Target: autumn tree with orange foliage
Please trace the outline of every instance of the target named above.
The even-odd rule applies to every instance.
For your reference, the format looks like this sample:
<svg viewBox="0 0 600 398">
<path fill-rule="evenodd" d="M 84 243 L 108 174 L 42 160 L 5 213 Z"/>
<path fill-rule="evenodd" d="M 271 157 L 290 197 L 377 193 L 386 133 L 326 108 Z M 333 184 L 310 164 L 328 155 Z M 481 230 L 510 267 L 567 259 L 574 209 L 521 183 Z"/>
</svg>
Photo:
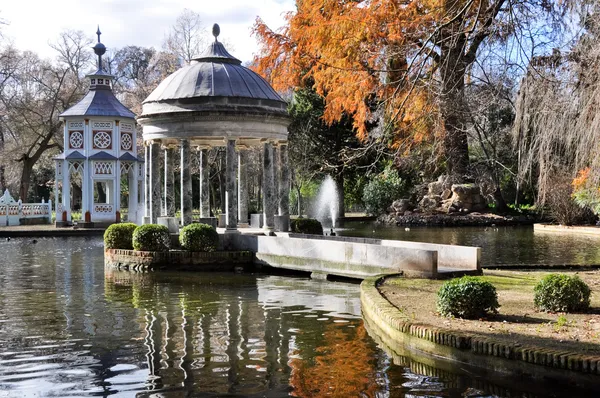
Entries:
<svg viewBox="0 0 600 398">
<path fill-rule="evenodd" d="M 547 1 L 485 0 L 381 0 L 359 1 L 331 0 L 297 0 L 297 10 L 286 15 L 287 23 L 280 31 L 272 31 L 259 17 L 253 29 L 261 44 L 260 54 L 255 61 L 255 69 L 268 79 L 278 91 L 302 87 L 303 80 L 312 78 L 316 90 L 326 101 L 324 120 L 329 123 L 337 122 L 345 115 L 351 115 L 358 137 L 365 141 L 369 136 L 368 122 L 378 118 L 385 138 L 396 148 L 405 153 L 417 144 L 440 142 L 447 172 L 459 180 L 465 177 L 469 163 L 468 144 L 469 111 L 465 97 L 465 86 L 482 45 L 494 40 L 500 45 L 520 31 L 519 18 L 535 18 L 539 14 L 551 15 L 559 5 Z"/>
</svg>

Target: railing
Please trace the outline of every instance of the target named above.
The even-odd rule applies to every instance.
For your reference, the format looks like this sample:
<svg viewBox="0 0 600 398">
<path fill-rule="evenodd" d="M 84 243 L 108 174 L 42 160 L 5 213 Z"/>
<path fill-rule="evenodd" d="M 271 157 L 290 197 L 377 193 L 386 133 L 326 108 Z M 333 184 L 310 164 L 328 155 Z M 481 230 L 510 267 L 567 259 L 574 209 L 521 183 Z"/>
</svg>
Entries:
<svg viewBox="0 0 600 398">
<path fill-rule="evenodd" d="M 51 223 L 52 211 L 52 201 L 45 202 L 42 198 L 42 203 L 24 203 L 20 200 L 16 201 L 11 197 L 7 190 L 0 199 L 0 227 L 5 226 L 13 226 L 28 222 L 23 220 L 34 219 L 41 219 L 48 223 Z"/>
</svg>

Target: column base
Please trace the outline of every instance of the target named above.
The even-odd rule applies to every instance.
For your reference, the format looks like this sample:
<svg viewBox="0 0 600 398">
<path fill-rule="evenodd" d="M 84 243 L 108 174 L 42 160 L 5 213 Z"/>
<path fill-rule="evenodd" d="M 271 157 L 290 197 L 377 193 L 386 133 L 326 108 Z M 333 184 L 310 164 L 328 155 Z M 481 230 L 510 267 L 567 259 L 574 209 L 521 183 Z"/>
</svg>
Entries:
<svg viewBox="0 0 600 398">
<path fill-rule="evenodd" d="M 144 216 L 142 220 L 142 224 L 150 224 L 152 223 L 151 218 L 150 216 Z"/>
<path fill-rule="evenodd" d="M 263 227 L 263 233 L 267 236 L 275 236 L 275 231 L 273 227 Z"/>
<path fill-rule="evenodd" d="M 236 228 L 226 228 L 224 232 L 224 233 L 228 235 L 233 234 L 241 234 L 241 232 Z"/>
<path fill-rule="evenodd" d="M 275 215 L 274 218 L 274 226 L 276 231 L 285 232 L 289 232 L 290 228 L 290 216 L 288 215 Z"/>
</svg>

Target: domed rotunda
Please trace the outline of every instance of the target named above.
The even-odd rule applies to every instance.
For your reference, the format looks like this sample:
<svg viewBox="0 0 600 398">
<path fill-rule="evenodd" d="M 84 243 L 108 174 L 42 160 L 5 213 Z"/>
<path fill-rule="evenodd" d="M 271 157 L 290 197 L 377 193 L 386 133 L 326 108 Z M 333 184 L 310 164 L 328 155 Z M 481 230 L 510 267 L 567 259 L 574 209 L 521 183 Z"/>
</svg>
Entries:
<svg viewBox="0 0 600 398">
<path fill-rule="evenodd" d="M 209 204 L 207 150 L 213 147 L 226 147 L 226 227 L 229 232 L 236 232 L 238 223 L 245 224 L 248 220 L 248 193 L 245 175 L 246 149 L 261 146 L 263 151 L 263 224 L 266 231 L 273 232 L 276 213 L 279 218 L 279 228 L 287 230 L 289 222 L 289 175 L 287 149 L 288 126 L 290 122 L 287 111 L 287 104 L 262 77 L 242 65 L 240 60 L 231 55 L 218 40 L 220 29 L 216 23 L 213 27 L 214 42 L 188 65 L 181 68 L 166 78 L 144 101 L 142 113 L 136 120 L 142 126 L 146 161 L 146 189 L 145 222 L 155 222 L 170 206 L 168 202 L 173 195 L 167 191 L 173 185 L 165 183 L 162 189 L 160 182 L 159 151 L 165 150 L 165 167 L 169 167 L 169 157 L 173 156 L 175 148 L 179 148 L 181 171 L 181 226 L 192 222 L 192 189 L 190 167 L 191 148 L 196 148 L 200 161 L 200 220 L 209 218 Z M 279 192 L 275 192 L 275 179 L 279 176 Z"/>
</svg>

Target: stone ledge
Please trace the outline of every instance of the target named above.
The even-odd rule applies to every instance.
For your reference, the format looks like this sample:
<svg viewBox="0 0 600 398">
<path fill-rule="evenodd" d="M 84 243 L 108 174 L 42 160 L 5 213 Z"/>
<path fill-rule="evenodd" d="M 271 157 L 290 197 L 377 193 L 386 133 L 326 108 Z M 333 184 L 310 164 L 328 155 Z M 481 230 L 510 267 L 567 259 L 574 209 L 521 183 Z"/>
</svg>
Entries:
<svg viewBox="0 0 600 398">
<path fill-rule="evenodd" d="M 186 269 L 200 271 L 226 271 L 233 270 L 238 267 L 248 268 L 252 266 L 253 262 L 253 253 L 248 251 L 227 251 L 205 252 L 194 252 L 179 250 L 174 250 L 166 252 L 141 251 L 117 249 L 105 249 L 104 253 L 105 265 L 119 269 L 141 271 L 155 269 Z"/>
<path fill-rule="evenodd" d="M 379 293 L 378 287 L 386 278 L 394 275 L 381 275 L 365 279 L 361 284 L 361 302 L 363 315 L 368 323 L 376 325 L 380 332 L 386 335 L 382 340 L 405 345 L 411 351 L 420 351 L 453 361 L 470 363 L 474 366 L 516 375 L 528 374 L 534 377 L 545 378 L 550 372 L 553 377 L 559 375 L 568 378 L 574 374 L 565 370 L 588 376 L 593 376 L 593 382 L 598 382 L 597 375 L 600 375 L 600 356 L 590 356 L 580 353 L 546 348 L 542 346 L 523 346 L 517 343 L 510 344 L 479 336 L 411 321 Z M 591 382 L 587 378 L 583 382 Z"/>
</svg>

